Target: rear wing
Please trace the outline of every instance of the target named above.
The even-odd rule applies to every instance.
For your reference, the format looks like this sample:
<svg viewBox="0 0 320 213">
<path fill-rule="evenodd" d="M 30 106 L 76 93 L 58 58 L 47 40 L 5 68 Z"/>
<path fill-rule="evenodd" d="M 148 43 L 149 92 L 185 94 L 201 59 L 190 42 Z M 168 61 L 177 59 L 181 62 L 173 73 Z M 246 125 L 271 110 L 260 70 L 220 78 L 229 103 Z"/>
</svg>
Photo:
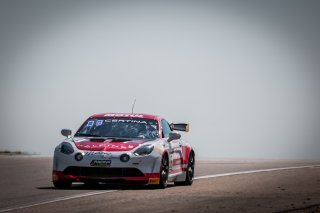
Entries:
<svg viewBox="0 0 320 213">
<path fill-rule="evenodd" d="M 170 126 L 172 130 L 182 131 L 187 132 L 189 132 L 189 124 L 185 123 L 171 123 Z"/>
</svg>

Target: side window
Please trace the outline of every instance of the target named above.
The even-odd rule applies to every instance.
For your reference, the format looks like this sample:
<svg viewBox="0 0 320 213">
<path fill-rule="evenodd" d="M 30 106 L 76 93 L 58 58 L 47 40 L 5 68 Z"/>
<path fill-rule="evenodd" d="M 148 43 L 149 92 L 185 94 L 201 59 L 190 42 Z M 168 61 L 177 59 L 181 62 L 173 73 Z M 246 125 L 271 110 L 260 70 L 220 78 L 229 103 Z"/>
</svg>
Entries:
<svg viewBox="0 0 320 213">
<path fill-rule="evenodd" d="M 167 121 L 163 119 L 161 120 L 162 132 L 162 137 L 164 138 L 168 138 L 169 136 L 170 131 L 171 133 L 171 129 Z"/>
</svg>

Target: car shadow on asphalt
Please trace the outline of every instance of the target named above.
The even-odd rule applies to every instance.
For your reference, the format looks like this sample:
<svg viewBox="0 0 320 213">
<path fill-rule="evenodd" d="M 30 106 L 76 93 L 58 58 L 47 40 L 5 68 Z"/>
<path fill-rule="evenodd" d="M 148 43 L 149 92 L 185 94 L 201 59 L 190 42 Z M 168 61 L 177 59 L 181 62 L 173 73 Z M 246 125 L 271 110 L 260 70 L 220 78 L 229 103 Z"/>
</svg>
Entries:
<svg viewBox="0 0 320 213">
<path fill-rule="evenodd" d="M 36 187 L 37 189 L 42 190 L 155 190 L 160 189 L 160 188 L 154 185 L 143 185 L 123 184 L 99 184 L 95 186 L 90 186 L 80 183 L 75 183 L 77 184 L 73 184 L 71 188 L 65 189 L 60 189 L 56 188 L 53 186 L 46 186 Z M 176 185 L 172 184 L 168 184 L 167 187 L 168 188 L 174 187 Z"/>
</svg>

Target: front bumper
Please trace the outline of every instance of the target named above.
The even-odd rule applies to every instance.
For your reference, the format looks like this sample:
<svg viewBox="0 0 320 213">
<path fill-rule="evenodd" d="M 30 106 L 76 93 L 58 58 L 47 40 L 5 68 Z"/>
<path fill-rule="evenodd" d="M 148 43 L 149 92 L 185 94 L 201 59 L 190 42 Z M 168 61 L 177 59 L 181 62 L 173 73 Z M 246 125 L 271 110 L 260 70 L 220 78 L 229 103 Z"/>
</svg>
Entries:
<svg viewBox="0 0 320 213">
<path fill-rule="evenodd" d="M 62 181 L 66 180 L 74 182 L 84 182 L 87 180 L 92 180 L 102 182 L 121 182 L 132 181 L 147 184 L 159 184 L 160 178 L 160 171 L 161 155 L 154 152 L 146 156 L 135 156 L 127 152 L 111 152 L 78 151 L 68 155 L 57 151 L 54 155 L 52 179 L 55 181 Z M 96 160 L 106 160 L 111 161 L 111 164 L 105 167 L 92 166 L 92 161 Z M 130 158 L 129 162 L 122 162 L 119 157 L 123 154 L 128 154 Z M 75 155 L 79 152 L 83 154 L 83 158 L 80 162 L 75 159 Z"/>
<path fill-rule="evenodd" d="M 80 182 L 84 182 L 88 180 L 93 180 L 99 182 L 111 183 L 128 182 L 132 182 L 144 184 L 159 184 L 160 178 L 160 173 L 144 173 L 146 174 L 140 173 L 143 175 L 139 176 L 129 176 L 113 175 L 109 173 L 99 174 L 101 175 L 91 174 L 86 174 L 88 175 L 80 174 L 69 174 L 68 172 L 64 171 L 63 172 L 54 170 L 52 174 L 52 177 L 53 181 L 63 181 Z M 80 169 L 88 169 L 84 167 L 83 167 Z M 120 168 L 115 168 L 118 169 Z"/>
</svg>

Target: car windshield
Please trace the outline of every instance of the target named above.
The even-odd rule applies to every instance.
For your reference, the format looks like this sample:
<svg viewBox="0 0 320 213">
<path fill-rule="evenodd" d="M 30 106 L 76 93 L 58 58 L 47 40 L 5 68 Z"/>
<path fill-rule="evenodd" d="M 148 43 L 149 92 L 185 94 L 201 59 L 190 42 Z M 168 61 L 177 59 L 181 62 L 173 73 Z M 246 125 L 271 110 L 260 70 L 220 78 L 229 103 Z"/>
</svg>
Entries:
<svg viewBox="0 0 320 213">
<path fill-rule="evenodd" d="M 147 139 L 154 139 L 159 137 L 158 121 L 154 120 L 138 118 L 90 118 L 83 124 L 75 135 L 75 137 L 99 137 L 122 138 Z"/>
</svg>

